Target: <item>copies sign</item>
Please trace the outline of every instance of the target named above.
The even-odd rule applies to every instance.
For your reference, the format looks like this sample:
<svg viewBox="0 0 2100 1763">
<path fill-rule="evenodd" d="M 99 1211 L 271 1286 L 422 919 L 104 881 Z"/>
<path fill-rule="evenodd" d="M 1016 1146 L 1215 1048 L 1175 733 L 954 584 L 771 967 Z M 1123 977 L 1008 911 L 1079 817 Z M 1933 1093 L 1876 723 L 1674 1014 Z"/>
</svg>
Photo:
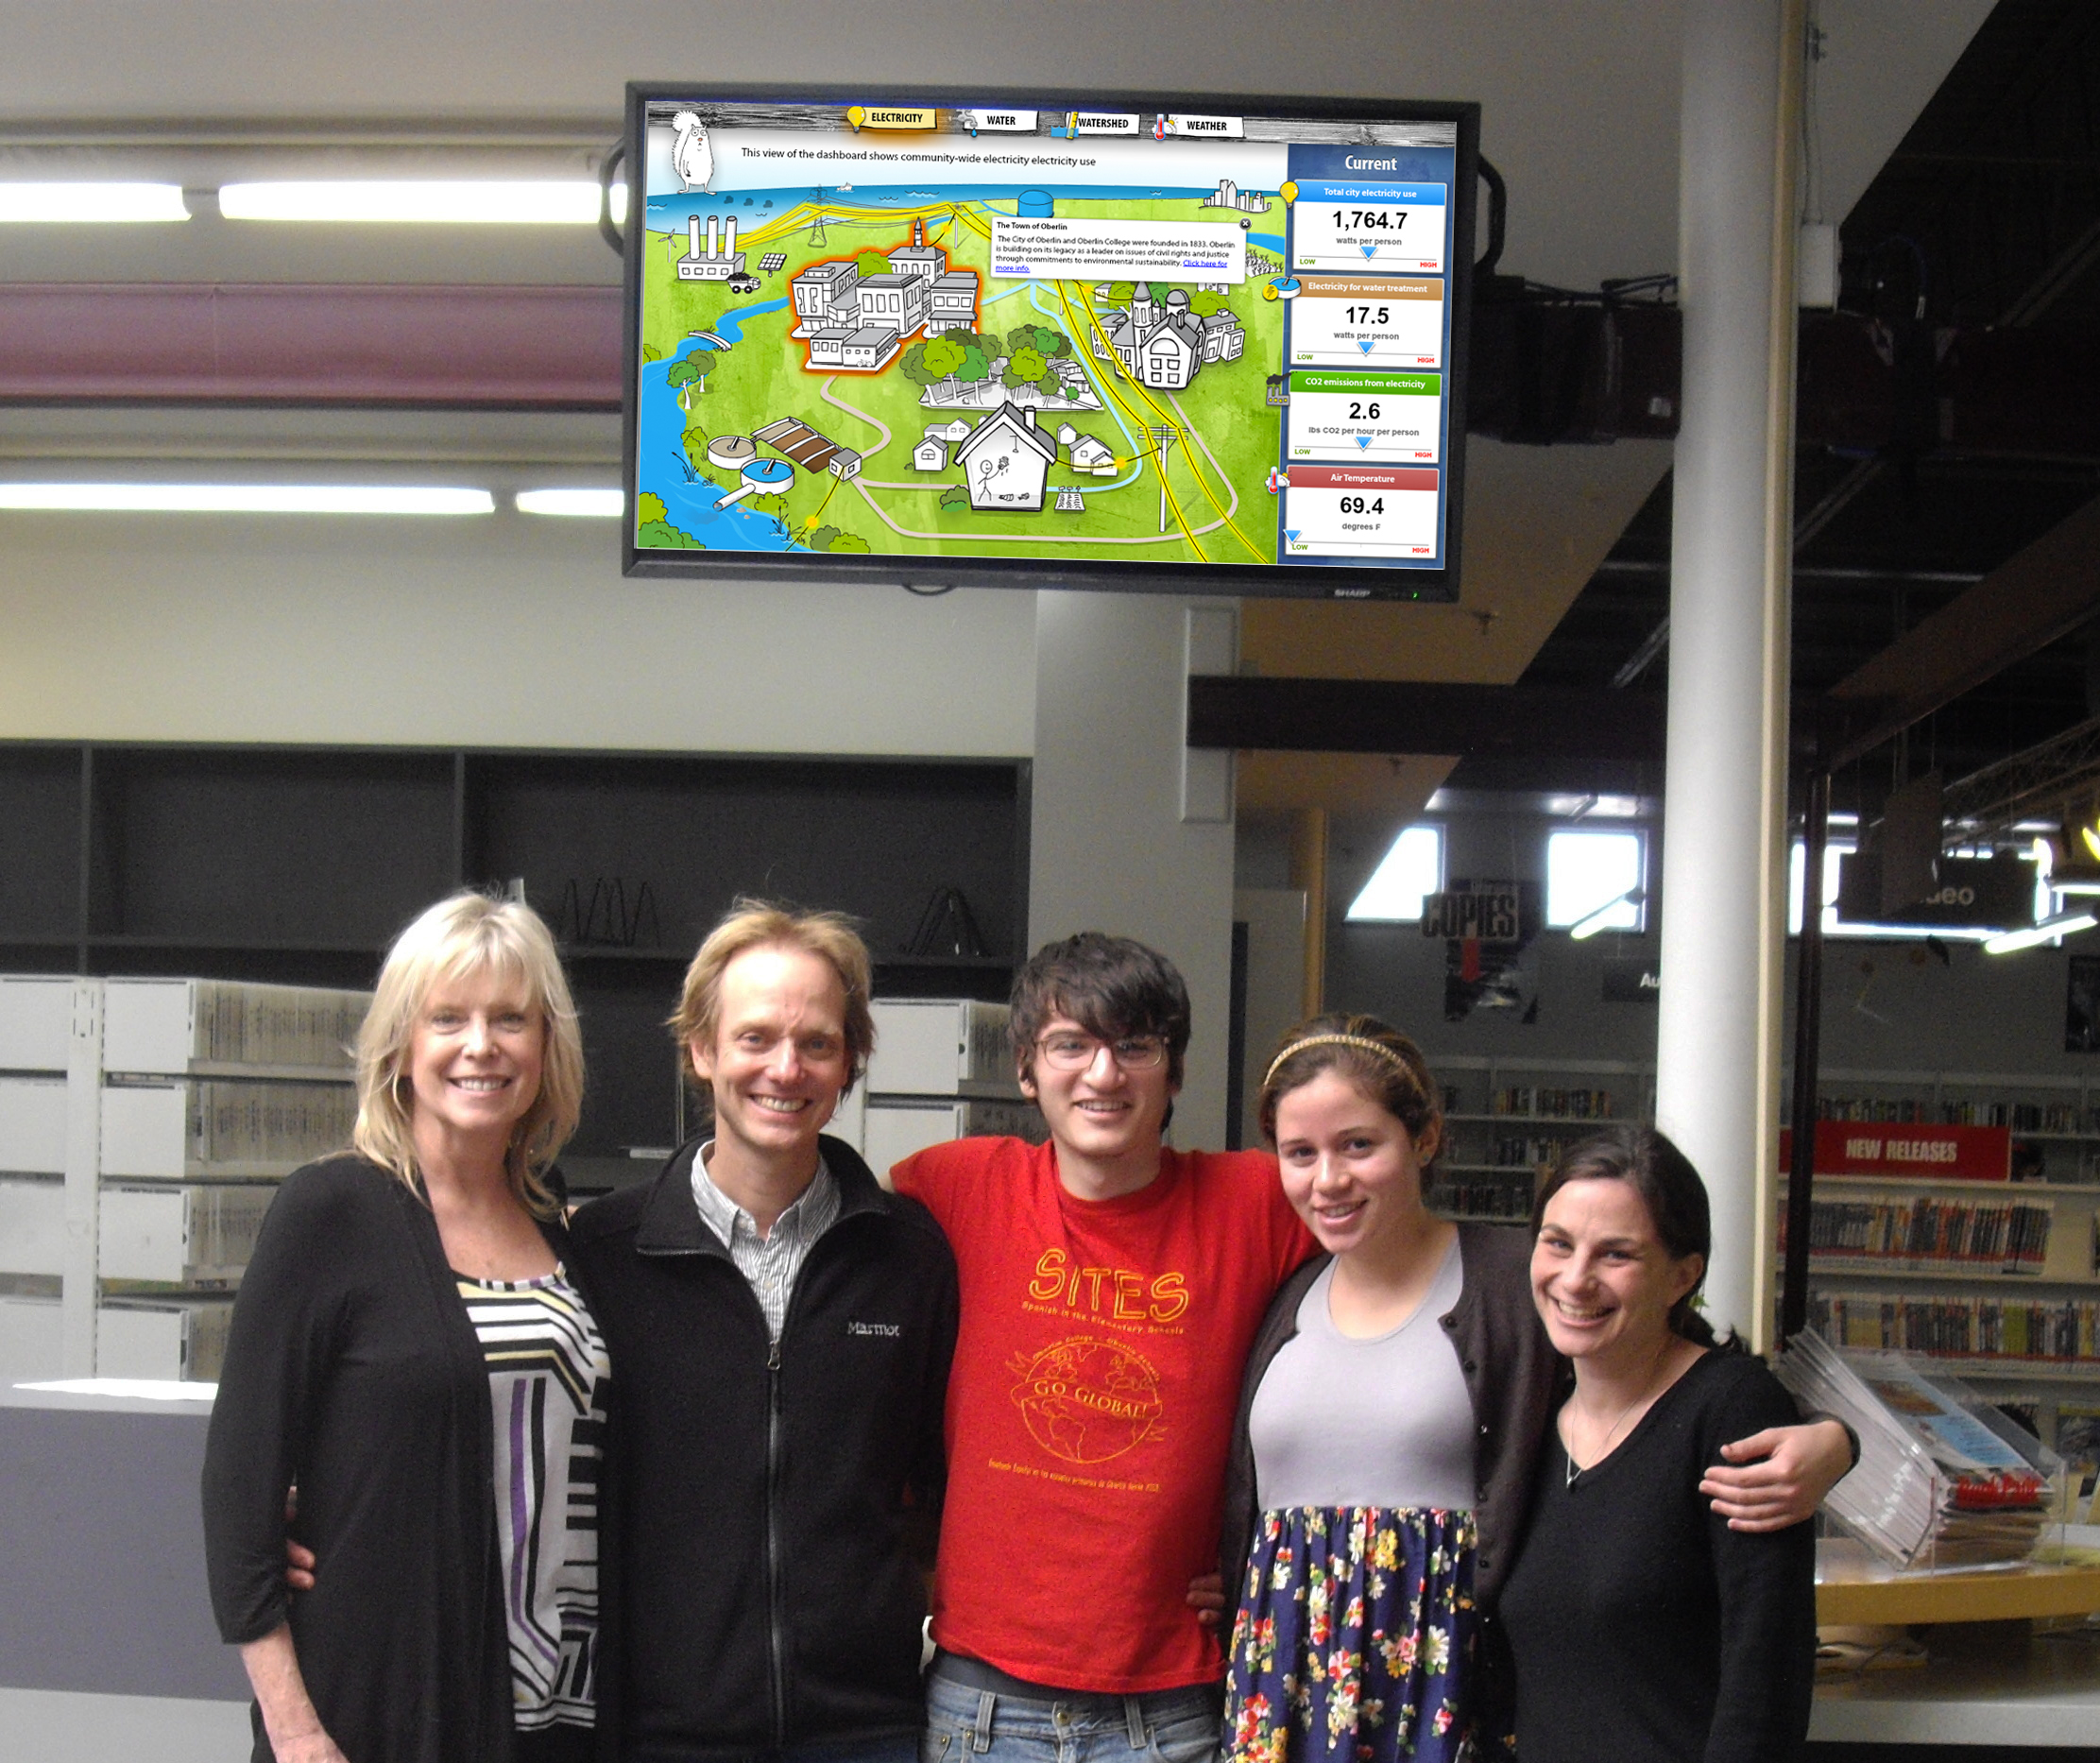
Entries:
<svg viewBox="0 0 2100 1763">
<path fill-rule="evenodd" d="M 1425 937 L 1509 943 L 1520 941 L 1523 918 L 1521 894 L 1514 883 L 1503 885 L 1476 884 L 1469 889 L 1457 889 L 1425 895 L 1421 926 Z"/>
<path fill-rule="evenodd" d="M 1817 1124 L 1814 1169 L 1818 1175 L 1853 1175 L 2005 1182 L 2009 1179 L 2010 1129 L 2001 1126 L 1892 1124 L 1822 1121 Z M 1783 1128 L 1780 1155 L 1781 1169 L 1790 1168 L 1792 1130 Z"/>
</svg>

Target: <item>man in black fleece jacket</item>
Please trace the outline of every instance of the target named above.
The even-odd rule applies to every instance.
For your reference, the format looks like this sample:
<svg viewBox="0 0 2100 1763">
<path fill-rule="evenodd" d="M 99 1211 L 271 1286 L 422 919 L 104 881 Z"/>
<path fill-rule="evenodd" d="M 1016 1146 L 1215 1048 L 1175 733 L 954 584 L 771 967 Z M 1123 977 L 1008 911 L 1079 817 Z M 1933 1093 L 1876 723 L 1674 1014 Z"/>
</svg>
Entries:
<svg viewBox="0 0 2100 1763">
<path fill-rule="evenodd" d="M 713 1102 L 714 1135 L 681 1147 L 655 1180 L 585 1207 L 572 1231 L 612 1360 L 599 1754 L 629 1763 L 724 1763 L 730 1758 L 914 1763 L 923 1714 L 918 1674 L 924 1580 L 942 1481 L 942 1415 L 957 1316 L 955 1263 L 940 1230 L 918 1204 L 883 1190 L 851 1148 L 819 1134 L 872 1048 L 868 953 L 841 917 L 744 906 L 711 933 L 690 968 L 674 1030 Z"/>
</svg>

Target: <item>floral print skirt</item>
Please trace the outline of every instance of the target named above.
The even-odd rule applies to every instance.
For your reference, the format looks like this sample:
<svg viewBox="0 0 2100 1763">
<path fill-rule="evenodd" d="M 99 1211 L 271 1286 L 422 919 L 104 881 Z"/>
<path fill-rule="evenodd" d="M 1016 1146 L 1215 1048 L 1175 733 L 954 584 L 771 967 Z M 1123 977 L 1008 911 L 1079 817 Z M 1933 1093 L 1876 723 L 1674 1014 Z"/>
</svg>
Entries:
<svg viewBox="0 0 2100 1763">
<path fill-rule="evenodd" d="M 1474 1651 L 1476 1614 L 1473 1594 L 1476 1530 L 1472 1512 L 1399 1508 L 1292 1508 L 1266 1511 L 1257 1530 L 1230 1646 L 1223 1745 L 1230 1763 L 1456 1763 L 1470 1756 L 1470 1713 L 1463 1686 Z"/>
</svg>

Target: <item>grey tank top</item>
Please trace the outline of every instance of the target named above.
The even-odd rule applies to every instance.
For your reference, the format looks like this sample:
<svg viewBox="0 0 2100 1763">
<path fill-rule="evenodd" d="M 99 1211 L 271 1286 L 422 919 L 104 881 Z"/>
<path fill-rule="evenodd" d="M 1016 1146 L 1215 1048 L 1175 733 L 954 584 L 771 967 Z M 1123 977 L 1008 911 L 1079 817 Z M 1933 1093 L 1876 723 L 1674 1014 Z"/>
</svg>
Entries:
<svg viewBox="0 0 2100 1763">
<path fill-rule="evenodd" d="M 1401 1507 L 1470 1510 L 1476 1503 L 1475 1418 L 1457 1353 L 1440 1319 L 1457 1305 L 1462 1287 L 1462 1261 L 1454 1241 L 1422 1305 L 1403 1326 L 1380 1337 L 1354 1339 L 1338 1332 L 1329 1314 L 1333 1262 L 1319 1275 L 1300 1303 L 1296 1334 L 1272 1360 L 1255 1397 L 1250 1422 L 1260 1503 L 1264 1510 L 1298 1507 Z"/>
</svg>

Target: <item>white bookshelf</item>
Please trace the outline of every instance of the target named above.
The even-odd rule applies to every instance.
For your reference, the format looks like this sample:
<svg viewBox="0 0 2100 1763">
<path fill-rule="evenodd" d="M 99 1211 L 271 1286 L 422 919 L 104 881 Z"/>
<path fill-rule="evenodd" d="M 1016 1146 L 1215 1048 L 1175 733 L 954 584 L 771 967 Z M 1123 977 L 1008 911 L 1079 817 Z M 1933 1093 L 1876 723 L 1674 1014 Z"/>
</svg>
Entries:
<svg viewBox="0 0 2100 1763">
<path fill-rule="evenodd" d="M 370 995 L 353 991 L 197 980 L 0 976 L 0 1381 L 93 1375 L 208 1380 L 215 1377 L 231 1300 L 277 1183 L 297 1165 L 345 1145 L 355 1113 L 350 1047 Z"/>
</svg>

